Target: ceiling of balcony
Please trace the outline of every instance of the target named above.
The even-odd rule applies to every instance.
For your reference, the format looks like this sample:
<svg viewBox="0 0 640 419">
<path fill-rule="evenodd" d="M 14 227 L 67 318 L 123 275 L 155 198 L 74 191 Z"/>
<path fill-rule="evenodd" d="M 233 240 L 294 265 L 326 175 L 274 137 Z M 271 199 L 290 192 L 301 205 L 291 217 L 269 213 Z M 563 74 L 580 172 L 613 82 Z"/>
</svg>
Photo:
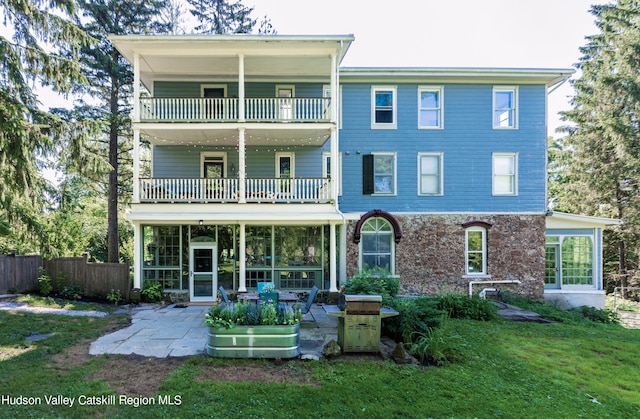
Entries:
<svg viewBox="0 0 640 419">
<path fill-rule="evenodd" d="M 182 36 L 113 36 L 109 38 L 114 45 L 130 63 L 134 63 L 136 54 L 139 58 L 140 78 L 148 88 L 153 80 L 195 80 L 238 79 L 240 64 L 240 56 L 243 56 L 245 80 L 277 79 L 329 80 L 331 72 L 331 56 L 336 55 L 338 66 L 353 39 L 353 35 L 317 36 L 244 35 L 214 36 L 192 35 Z"/>
<path fill-rule="evenodd" d="M 203 146 L 237 146 L 239 138 L 238 129 L 230 127 L 226 129 L 211 129 L 211 124 L 154 124 L 153 128 L 145 124 L 140 131 L 143 138 L 156 145 Z M 330 129 L 326 127 L 311 128 L 307 125 L 301 124 L 287 124 L 287 128 L 262 126 L 245 130 L 245 146 L 270 146 L 277 147 L 300 146 L 321 146 L 330 138 Z"/>
</svg>

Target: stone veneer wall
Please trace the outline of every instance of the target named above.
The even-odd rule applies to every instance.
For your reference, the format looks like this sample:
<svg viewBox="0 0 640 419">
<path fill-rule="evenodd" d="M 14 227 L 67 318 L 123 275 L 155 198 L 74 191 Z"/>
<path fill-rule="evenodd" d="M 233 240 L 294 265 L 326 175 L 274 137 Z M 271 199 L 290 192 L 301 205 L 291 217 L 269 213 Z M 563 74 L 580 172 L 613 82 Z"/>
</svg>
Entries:
<svg viewBox="0 0 640 419">
<path fill-rule="evenodd" d="M 426 214 L 394 215 L 402 227 L 403 236 L 395 251 L 395 272 L 400 278 L 401 285 L 400 294 L 417 295 L 452 292 L 468 294 L 468 283 L 472 280 L 505 280 L 511 278 L 520 280 L 522 284 L 498 284 L 486 286 L 510 291 L 523 296 L 539 300 L 543 298 L 545 266 L 545 215 L 492 215 L 488 214 L 468 215 L 436 215 Z M 475 278 L 465 277 L 465 230 L 461 225 L 470 221 L 482 221 L 493 225 L 487 230 L 487 273 L 491 278 Z M 354 241 L 354 236 L 356 221 L 351 221 L 347 228 L 347 276 L 351 277 L 358 271 L 359 247 Z M 473 289 L 476 293 L 485 287 L 476 284 Z"/>
</svg>

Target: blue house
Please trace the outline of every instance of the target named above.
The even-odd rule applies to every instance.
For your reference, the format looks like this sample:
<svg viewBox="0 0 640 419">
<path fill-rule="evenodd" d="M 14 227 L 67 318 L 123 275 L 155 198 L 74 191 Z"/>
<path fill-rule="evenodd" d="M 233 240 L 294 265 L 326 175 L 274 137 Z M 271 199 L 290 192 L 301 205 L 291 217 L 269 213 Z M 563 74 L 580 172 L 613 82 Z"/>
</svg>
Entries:
<svg viewBox="0 0 640 419">
<path fill-rule="evenodd" d="M 146 281 L 159 281 L 166 290 L 187 294 L 190 301 L 212 301 L 219 285 L 240 292 L 256 289 L 259 282 L 275 282 L 278 289 L 307 290 L 314 285 L 333 292 L 360 269 L 383 268 L 400 277 L 401 293 L 474 292 L 497 287 L 535 298 L 544 296 L 547 270 L 546 121 L 548 91 L 571 76 L 572 69 L 420 68 L 346 68 L 339 66 L 354 39 L 352 35 L 322 36 L 241 35 L 223 36 L 112 36 L 110 40 L 134 68 L 134 189 L 129 218 L 135 227 L 135 286 L 143 286 Z M 151 144 L 150 166 L 143 165 L 142 140 Z M 597 233 L 594 229 L 592 263 L 597 266 Z M 591 280 L 595 288 L 603 281 L 595 276 Z"/>
</svg>

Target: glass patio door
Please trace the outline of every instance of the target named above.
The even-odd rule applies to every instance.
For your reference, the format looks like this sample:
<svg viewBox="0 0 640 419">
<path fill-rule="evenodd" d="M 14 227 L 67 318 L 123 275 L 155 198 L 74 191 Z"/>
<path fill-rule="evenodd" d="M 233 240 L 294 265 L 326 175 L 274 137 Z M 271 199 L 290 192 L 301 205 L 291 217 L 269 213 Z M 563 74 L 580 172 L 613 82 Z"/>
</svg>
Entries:
<svg viewBox="0 0 640 419">
<path fill-rule="evenodd" d="M 189 261 L 190 273 L 190 301 L 202 301 L 211 302 L 216 300 L 217 296 L 217 244 L 192 244 L 190 247 L 190 257 Z"/>
<path fill-rule="evenodd" d="M 559 245 L 555 244 L 547 244 L 545 248 L 545 257 L 546 261 L 545 268 L 545 288 L 550 289 L 560 289 L 560 280 Z"/>
</svg>

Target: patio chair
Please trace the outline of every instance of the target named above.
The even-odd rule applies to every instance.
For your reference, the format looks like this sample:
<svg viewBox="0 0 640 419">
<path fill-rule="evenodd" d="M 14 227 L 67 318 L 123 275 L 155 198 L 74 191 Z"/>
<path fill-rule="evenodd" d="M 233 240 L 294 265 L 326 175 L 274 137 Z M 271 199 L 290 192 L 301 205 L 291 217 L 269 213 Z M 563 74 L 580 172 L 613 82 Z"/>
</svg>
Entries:
<svg viewBox="0 0 640 419">
<path fill-rule="evenodd" d="M 218 289 L 221 295 L 221 297 L 224 303 L 229 304 L 230 302 L 225 290 L 223 286 L 220 286 L 219 289 Z"/>
<path fill-rule="evenodd" d="M 315 285 L 314 285 L 311 290 L 309 294 L 309 296 L 305 304 L 301 307 L 301 311 L 303 314 L 307 314 L 310 310 L 313 303 L 316 297 L 318 290 L 317 286 Z"/>
</svg>

